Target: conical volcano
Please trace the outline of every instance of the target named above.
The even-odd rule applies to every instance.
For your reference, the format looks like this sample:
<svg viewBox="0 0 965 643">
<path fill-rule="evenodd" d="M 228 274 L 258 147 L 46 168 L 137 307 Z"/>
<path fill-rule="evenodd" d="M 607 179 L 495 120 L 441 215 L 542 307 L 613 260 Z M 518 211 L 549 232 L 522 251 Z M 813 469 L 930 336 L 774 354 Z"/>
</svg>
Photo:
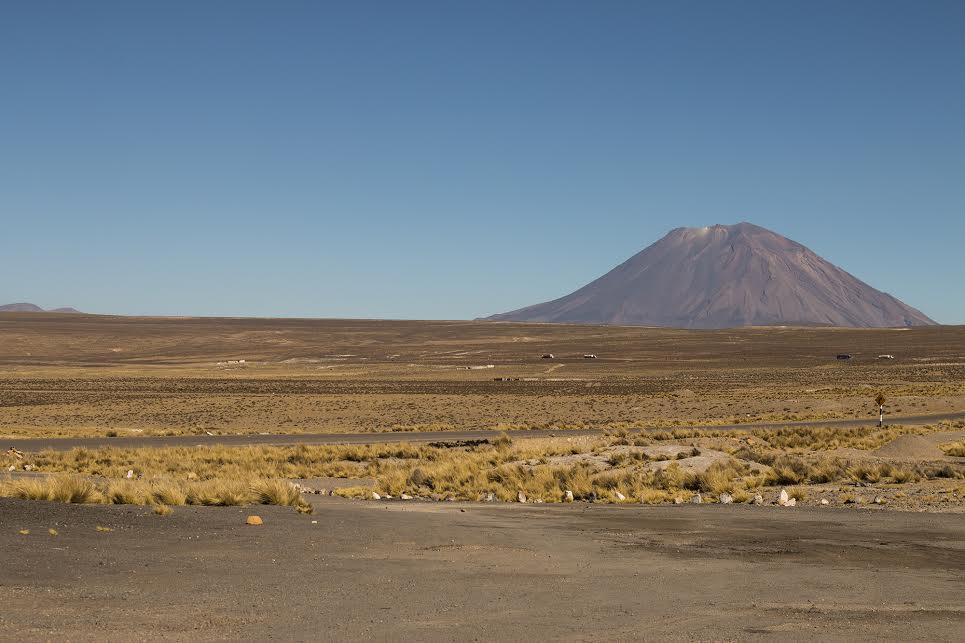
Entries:
<svg viewBox="0 0 965 643">
<path fill-rule="evenodd" d="M 561 298 L 488 318 L 492 320 L 660 326 L 687 328 L 723 328 L 753 325 L 819 325 L 853 327 L 899 327 L 935 324 L 927 316 L 886 293 L 881 292 L 825 260 L 806 247 L 769 230 L 747 223 L 696 228 L 678 228 L 598 279 Z"/>
</svg>

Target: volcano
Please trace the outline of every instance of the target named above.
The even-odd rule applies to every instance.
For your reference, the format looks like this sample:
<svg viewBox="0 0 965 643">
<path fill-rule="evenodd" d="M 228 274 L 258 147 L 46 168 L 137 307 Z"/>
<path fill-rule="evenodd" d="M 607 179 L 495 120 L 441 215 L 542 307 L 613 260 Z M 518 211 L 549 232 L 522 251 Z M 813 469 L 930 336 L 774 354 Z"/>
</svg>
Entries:
<svg viewBox="0 0 965 643">
<path fill-rule="evenodd" d="M 562 298 L 486 318 L 491 320 L 651 326 L 712 329 L 745 326 L 782 325 L 812 325 L 854 327 L 903 327 L 936 324 L 930 318 L 892 296 L 874 288 L 815 254 L 808 248 L 774 232 L 749 223 L 694 228 L 678 228 L 601 277 Z"/>
</svg>

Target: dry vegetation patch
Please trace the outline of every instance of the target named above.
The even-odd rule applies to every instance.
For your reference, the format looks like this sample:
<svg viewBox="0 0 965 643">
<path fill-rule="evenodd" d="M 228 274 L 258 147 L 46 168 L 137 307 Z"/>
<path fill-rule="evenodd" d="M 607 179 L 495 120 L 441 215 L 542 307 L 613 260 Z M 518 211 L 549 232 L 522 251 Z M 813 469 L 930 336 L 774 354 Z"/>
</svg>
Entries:
<svg viewBox="0 0 965 643">
<path fill-rule="evenodd" d="M 5 483 L 1 494 L 52 500 L 176 506 L 181 504 L 220 505 L 264 503 L 300 506 L 300 491 L 285 480 L 323 478 L 374 479 L 374 487 L 342 488 L 339 495 L 371 498 L 373 490 L 382 496 L 442 499 L 516 501 L 521 493 L 530 501 L 563 502 L 569 492 L 575 500 L 652 503 L 685 500 L 697 492 L 710 502 L 727 493 L 739 502 L 769 487 L 795 487 L 801 501 L 814 497 L 805 487 L 836 484 L 848 486 L 922 484 L 937 480 L 958 481 L 965 478 L 965 469 L 959 461 L 890 461 L 850 447 L 854 457 L 841 457 L 835 447 L 858 444 L 871 448 L 888 437 L 909 435 L 904 426 L 877 430 L 847 431 L 835 438 L 825 429 L 765 432 L 725 432 L 685 429 L 643 435 L 621 432 L 604 437 L 528 439 L 515 441 L 504 435 L 491 442 L 416 444 L 162 448 L 156 449 L 94 449 L 26 454 L 21 463 L 37 471 L 105 478 L 103 483 L 72 477 Z M 671 442 L 678 435 L 687 441 Z M 135 479 L 125 479 L 129 470 Z"/>
</svg>

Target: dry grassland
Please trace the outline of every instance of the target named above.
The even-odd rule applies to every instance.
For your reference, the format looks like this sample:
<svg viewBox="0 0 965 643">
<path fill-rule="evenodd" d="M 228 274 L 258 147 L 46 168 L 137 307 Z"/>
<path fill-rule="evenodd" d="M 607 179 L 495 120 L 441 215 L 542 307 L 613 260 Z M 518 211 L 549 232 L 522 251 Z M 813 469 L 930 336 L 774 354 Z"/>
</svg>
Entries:
<svg viewBox="0 0 965 643">
<path fill-rule="evenodd" d="M 752 329 L 713 331 L 465 322 L 366 322 L 362 321 L 155 319 L 7 314 L 0 317 L 0 437 L 407 431 L 597 427 L 611 429 L 866 417 L 875 417 L 874 393 L 884 391 L 890 415 L 940 413 L 965 409 L 965 327 L 947 327 L 904 330 Z M 833 359 L 839 351 L 855 356 L 845 363 Z M 884 353 L 896 355 L 896 360 L 877 360 Z M 541 360 L 542 353 L 554 353 L 555 360 Z M 599 359 L 582 359 L 584 353 L 596 353 Z"/>
<path fill-rule="evenodd" d="M 279 447 L 111 448 L 29 454 L 22 460 L 6 453 L 0 463 L 48 473 L 81 474 L 108 482 L 92 492 L 92 501 L 138 504 L 241 504 L 252 501 L 259 480 L 330 478 L 371 479 L 375 484 L 339 489 L 340 495 L 371 498 L 373 489 L 383 496 L 434 499 L 517 501 L 521 492 L 531 502 L 566 502 L 568 490 L 576 501 L 658 503 L 690 500 L 699 492 L 704 502 L 716 502 L 727 492 L 737 503 L 790 486 L 794 497 L 819 503 L 818 493 L 832 504 L 855 504 L 856 493 L 864 493 L 866 504 L 878 499 L 897 508 L 958 510 L 963 507 L 965 459 L 946 456 L 934 445 L 932 458 L 889 456 L 876 452 L 901 438 L 941 438 L 950 434 L 965 435 L 965 422 L 935 426 L 838 429 L 800 428 L 771 431 L 662 430 L 640 434 L 619 431 L 604 437 L 534 439 L 511 441 L 509 437 L 469 444 L 410 445 L 402 444 Z M 0 485 L 0 495 L 44 498 L 44 482 L 29 482 L 38 489 L 16 482 Z M 271 504 L 293 504 L 297 491 L 286 501 Z M 48 499 L 63 499 L 63 495 L 51 491 Z M 133 470 L 136 482 L 122 479 Z"/>
<path fill-rule="evenodd" d="M 2 467 L 85 477 L 3 482 L 0 494 L 55 499 L 87 497 L 96 502 L 223 504 L 264 501 L 263 485 L 283 484 L 273 500 L 285 504 L 290 485 L 270 481 L 331 477 L 371 480 L 373 485 L 339 491 L 370 498 L 373 488 L 381 495 L 470 500 L 484 499 L 559 502 L 568 498 L 618 502 L 716 501 L 728 493 L 738 502 L 786 489 L 802 503 L 869 504 L 876 498 L 895 508 L 958 510 L 962 505 L 962 425 L 875 428 L 875 393 L 884 392 L 889 415 L 943 413 L 965 409 L 965 327 L 918 328 L 909 330 L 747 329 L 712 331 L 467 322 L 397 322 L 310 320 L 152 319 L 14 314 L 0 317 L 0 436 L 30 436 L 437 431 L 477 428 L 561 430 L 556 438 L 459 445 L 408 445 L 84 450 L 2 456 Z M 687 425 L 868 417 L 868 427 L 725 431 L 687 429 Z M 607 429 L 604 438 L 565 437 L 566 428 Z M 63 489 L 87 488 L 76 497 Z M 846 351 L 852 360 L 834 359 Z"/>
</svg>

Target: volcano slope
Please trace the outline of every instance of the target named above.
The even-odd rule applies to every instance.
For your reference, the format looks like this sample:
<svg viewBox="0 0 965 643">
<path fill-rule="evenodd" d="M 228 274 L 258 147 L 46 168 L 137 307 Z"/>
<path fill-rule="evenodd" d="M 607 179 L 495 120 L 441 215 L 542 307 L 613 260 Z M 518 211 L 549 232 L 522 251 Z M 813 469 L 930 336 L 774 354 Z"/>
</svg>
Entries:
<svg viewBox="0 0 965 643">
<path fill-rule="evenodd" d="M 872 287 L 824 259 L 802 245 L 773 232 L 746 222 L 735 225 L 677 229 L 596 280 L 563 298 L 490 317 L 490 320 L 658 326 L 682 328 L 723 328 L 766 325 L 816 325 L 850 327 L 902 327 L 935 324 L 925 314 Z"/>
</svg>

